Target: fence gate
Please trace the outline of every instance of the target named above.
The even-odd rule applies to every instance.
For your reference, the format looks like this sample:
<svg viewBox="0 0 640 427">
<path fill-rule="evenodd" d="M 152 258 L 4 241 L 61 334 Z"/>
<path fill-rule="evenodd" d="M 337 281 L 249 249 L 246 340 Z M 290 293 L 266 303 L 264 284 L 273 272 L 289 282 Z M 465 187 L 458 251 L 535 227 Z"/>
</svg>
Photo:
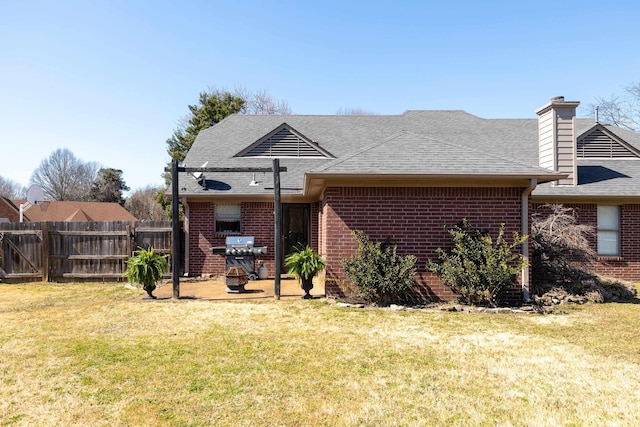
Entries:
<svg viewBox="0 0 640 427">
<path fill-rule="evenodd" d="M 43 279 L 45 269 L 43 265 L 43 257 L 45 241 L 42 230 L 39 223 L 0 223 L 0 279 Z"/>
<path fill-rule="evenodd" d="M 131 255 L 131 234 L 130 221 L 106 221 L 104 222 L 55 222 L 43 223 L 48 225 L 48 244 L 49 274 L 52 281 L 65 281 L 71 279 L 100 279 L 115 280 L 122 279 L 126 269 L 126 261 Z"/>
</svg>

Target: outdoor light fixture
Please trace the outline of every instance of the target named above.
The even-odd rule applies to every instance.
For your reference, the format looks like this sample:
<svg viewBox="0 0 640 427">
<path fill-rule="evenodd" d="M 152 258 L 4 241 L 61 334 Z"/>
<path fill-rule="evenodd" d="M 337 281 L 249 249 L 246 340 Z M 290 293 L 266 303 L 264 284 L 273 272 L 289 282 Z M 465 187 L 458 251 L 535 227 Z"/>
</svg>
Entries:
<svg viewBox="0 0 640 427">
<path fill-rule="evenodd" d="M 193 178 L 197 181 L 198 184 L 204 188 L 206 188 L 206 178 L 203 173 L 204 172 L 192 172 L 191 174 Z M 201 168 L 205 168 L 207 166 L 208 162 L 207 160 L 201 167 Z"/>
<path fill-rule="evenodd" d="M 256 181 L 255 172 L 254 172 L 252 177 L 252 181 L 249 184 L 249 186 L 258 186 L 260 182 Z"/>
</svg>

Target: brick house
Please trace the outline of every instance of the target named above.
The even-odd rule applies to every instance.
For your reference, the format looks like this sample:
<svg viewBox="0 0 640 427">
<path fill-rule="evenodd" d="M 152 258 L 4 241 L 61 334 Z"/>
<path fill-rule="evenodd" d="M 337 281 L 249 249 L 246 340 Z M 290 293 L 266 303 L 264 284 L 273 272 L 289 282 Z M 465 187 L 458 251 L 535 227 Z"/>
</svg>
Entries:
<svg viewBox="0 0 640 427">
<path fill-rule="evenodd" d="M 283 212 L 282 239 L 285 255 L 297 242 L 307 242 L 329 262 L 324 276 L 326 295 L 339 296 L 347 283 L 339 260 L 355 253 L 356 246 L 351 231 L 359 228 L 373 239 L 397 242 L 399 253 L 417 255 L 419 271 L 416 278 L 416 292 L 426 299 L 450 299 L 454 295 L 424 268 L 428 257 L 434 257 L 436 248 L 450 246 L 450 238 L 442 226 L 455 224 L 463 218 L 494 235 L 504 222 L 508 236 L 517 231 L 528 235 L 531 215 L 538 206 L 551 201 L 577 207 L 580 220 L 598 227 L 598 237 L 593 241 L 602 257 L 597 269 L 621 278 L 640 280 L 640 253 L 637 239 L 640 205 L 640 135 L 586 119 L 575 118 L 576 103 L 557 96 L 537 111 L 538 119 L 483 119 L 462 111 L 408 111 L 400 115 L 350 116 L 253 116 L 233 115 L 199 134 L 183 164 L 192 167 L 249 168 L 270 167 L 275 156 L 288 171 L 281 174 Z M 256 244 L 270 246 L 270 254 L 262 259 L 273 273 L 274 254 L 273 175 L 228 172 L 197 174 L 180 173 L 178 187 L 185 214 L 186 251 L 185 263 L 188 275 L 224 275 L 224 256 L 212 254 L 211 247 L 224 245 L 225 236 L 236 234 L 255 236 Z M 511 296 L 528 298 L 530 271 L 524 271 Z M 528 244 L 522 246 L 523 256 L 528 257 Z"/>
<path fill-rule="evenodd" d="M 0 196 L 0 222 L 19 222 L 19 207 L 14 204 L 11 200 L 3 196 Z"/>
</svg>

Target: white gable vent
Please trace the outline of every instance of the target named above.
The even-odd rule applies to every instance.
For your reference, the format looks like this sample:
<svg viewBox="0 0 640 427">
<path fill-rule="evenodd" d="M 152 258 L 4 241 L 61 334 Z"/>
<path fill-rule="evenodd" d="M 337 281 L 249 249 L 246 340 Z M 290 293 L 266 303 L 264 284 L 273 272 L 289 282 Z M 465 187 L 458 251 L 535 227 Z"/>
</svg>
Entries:
<svg viewBox="0 0 640 427">
<path fill-rule="evenodd" d="M 242 151 L 235 155 L 235 157 L 287 157 L 322 158 L 322 159 L 334 157 L 329 153 L 285 123 L 284 123 Z"/>
<path fill-rule="evenodd" d="M 611 135 L 600 127 L 597 127 L 577 140 L 577 157 L 582 158 L 631 158 L 638 157 L 638 152 L 632 147 Z"/>
</svg>

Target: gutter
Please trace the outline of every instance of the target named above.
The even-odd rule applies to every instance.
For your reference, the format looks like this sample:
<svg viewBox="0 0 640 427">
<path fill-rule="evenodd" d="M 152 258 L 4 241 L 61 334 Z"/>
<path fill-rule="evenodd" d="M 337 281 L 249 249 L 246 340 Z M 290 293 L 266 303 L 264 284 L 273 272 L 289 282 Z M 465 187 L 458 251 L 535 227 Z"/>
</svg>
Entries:
<svg viewBox="0 0 640 427">
<path fill-rule="evenodd" d="M 537 186 L 537 178 L 531 178 L 529 186 L 522 191 L 521 196 L 521 236 L 529 235 L 529 210 L 528 208 L 529 196 Z M 523 299 L 525 303 L 529 303 L 531 301 L 530 296 L 530 267 L 527 265 L 522 272 L 522 281 Z M 529 239 L 522 243 L 522 255 L 525 262 L 529 264 Z"/>
</svg>

